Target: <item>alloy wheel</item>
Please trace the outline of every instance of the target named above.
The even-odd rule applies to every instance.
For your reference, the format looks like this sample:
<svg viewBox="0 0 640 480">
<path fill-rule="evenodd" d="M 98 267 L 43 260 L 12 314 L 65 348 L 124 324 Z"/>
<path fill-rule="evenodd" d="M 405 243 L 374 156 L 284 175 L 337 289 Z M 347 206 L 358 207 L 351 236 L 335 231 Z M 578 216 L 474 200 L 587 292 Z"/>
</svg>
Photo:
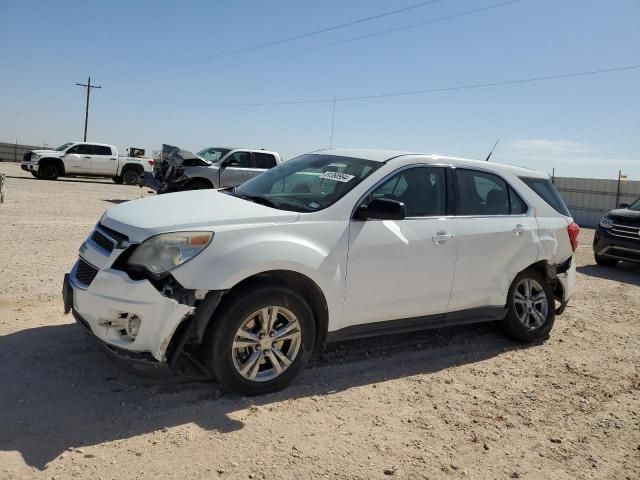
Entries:
<svg viewBox="0 0 640 480">
<path fill-rule="evenodd" d="M 301 326 L 296 316 L 288 309 L 278 306 L 270 306 L 261 309 L 251 314 L 243 321 L 234 338 L 232 349 L 232 356 L 234 365 L 238 373 L 247 380 L 255 382 L 263 382 L 272 380 L 280 376 L 294 361 L 299 353 L 302 340 Z"/>
<path fill-rule="evenodd" d="M 515 311 L 519 321 L 527 328 L 531 330 L 537 329 L 543 325 L 547 319 L 549 311 L 549 304 L 546 293 L 542 285 L 536 279 L 525 277 L 516 286 L 514 292 L 514 300 Z"/>
</svg>

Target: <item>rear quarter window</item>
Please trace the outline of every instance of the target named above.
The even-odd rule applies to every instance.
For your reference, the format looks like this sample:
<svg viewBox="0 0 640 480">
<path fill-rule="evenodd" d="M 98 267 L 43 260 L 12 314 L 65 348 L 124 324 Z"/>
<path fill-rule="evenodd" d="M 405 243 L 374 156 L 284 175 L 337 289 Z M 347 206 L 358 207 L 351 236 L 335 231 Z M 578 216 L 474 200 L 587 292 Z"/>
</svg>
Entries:
<svg viewBox="0 0 640 480">
<path fill-rule="evenodd" d="M 526 177 L 519 177 L 526 184 L 551 207 L 559 213 L 565 216 L 571 216 L 571 214 L 559 193 L 553 184 L 549 179 Z"/>
</svg>

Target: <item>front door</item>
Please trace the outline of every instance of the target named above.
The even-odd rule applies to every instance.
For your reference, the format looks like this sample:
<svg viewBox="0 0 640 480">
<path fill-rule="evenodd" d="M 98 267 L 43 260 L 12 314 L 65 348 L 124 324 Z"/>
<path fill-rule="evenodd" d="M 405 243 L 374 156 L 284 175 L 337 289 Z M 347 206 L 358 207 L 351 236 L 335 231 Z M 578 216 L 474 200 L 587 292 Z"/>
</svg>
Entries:
<svg viewBox="0 0 640 480">
<path fill-rule="evenodd" d="M 91 174 L 91 163 L 93 152 L 92 145 L 82 144 L 78 144 L 68 149 L 65 155 L 65 169 L 67 174 L 71 174 L 82 175 L 82 174 L 89 175 Z"/>
<path fill-rule="evenodd" d="M 350 225 L 343 327 L 399 319 L 405 319 L 446 312 L 449 302 L 456 260 L 456 217 L 447 217 L 447 182 L 446 167 L 415 166 L 402 169 L 374 189 L 364 202 L 377 198 L 393 199 L 403 202 L 406 208 L 406 218 L 400 221 L 352 220 Z"/>
<path fill-rule="evenodd" d="M 247 151 L 236 151 L 229 154 L 223 161 L 226 166 L 220 175 L 220 187 L 235 186 L 243 183 L 253 177 L 254 169 L 251 168 L 251 154 Z"/>
</svg>

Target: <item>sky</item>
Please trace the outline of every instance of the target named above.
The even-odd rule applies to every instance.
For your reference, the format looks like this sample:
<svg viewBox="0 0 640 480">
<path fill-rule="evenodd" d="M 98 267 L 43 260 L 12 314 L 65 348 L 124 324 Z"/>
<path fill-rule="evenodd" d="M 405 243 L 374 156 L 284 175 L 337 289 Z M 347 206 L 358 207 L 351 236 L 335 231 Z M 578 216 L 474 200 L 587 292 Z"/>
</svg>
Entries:
<svg viewBox="0 0 640 480">
<path fill-rule="evenodd" d="M 85 90 L 75 82 L 86 83 L 87 77 L 102 87 L 91 94 L 88 140 L 114 144 L 121 150 L 129 146 L 145 147 L 149 153 L 167 143 L 195 151 L 212 146 L 254 147 L 278 151 L 286 158 L 329 146 L 391 149 L 484 158 L 499 137 L 500 141 L 491 160 L 540 170 L 562 176 L 617 178 L 619 169 L 631 179 L 640 180 L 640 68 L 558 79 L 452 90 L 448 88 L 544 77 L 640 65 L 640 0 L 482 0 L 332 0 L 138 1 L 134 0 L 68 1 L 0 0 L 0 16 L 3 26 L 0 47 L 0 141 L 53 146 L 83 138 Z M 352 98 L 415 91 L 433 90 L 420 94 L 358 99 Z"/>
</svg>

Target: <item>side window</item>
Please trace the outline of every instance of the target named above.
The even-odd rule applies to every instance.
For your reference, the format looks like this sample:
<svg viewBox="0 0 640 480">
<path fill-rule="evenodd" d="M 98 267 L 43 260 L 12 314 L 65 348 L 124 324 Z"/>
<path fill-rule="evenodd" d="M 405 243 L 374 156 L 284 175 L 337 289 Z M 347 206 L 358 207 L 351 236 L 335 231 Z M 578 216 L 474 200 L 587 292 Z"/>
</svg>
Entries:
<svg viewBox="0 0 640 480">
<path fill-rule="evenodd" d="M 83 144 L 78 144 L 73 147 L 66 152 L 68 153 L 73 154 L 90 155 L 94 155 L 93 151 L 92 146 Z"/>
<path fill-rule="evenodd" d="M 511 211 L 511 215 L 521 215 L 527 213 L 528 207 L 519 195 L 509 186 L 509 195 Z"/>
<path fill-rule="evenodd" d="M 108 156 L 112 155 L 111 147 L 107 146 L 101 146 L 95 145 L 97 146 L 93 146 L 94 154 L 97 155 L 103 155 Z"/>
<path fill-rule="evenodd" d="M 459 190 L 459 198 L 458 215 L 510 215 L 509 200 L 509 194 L 507 184 L 499 177 L 489 173 L 471 170 L 459 169 L 456 172 Z"/>
<path fill-rule="evenodd" d="M 446 177 L 444 168 L 434 167 L 417 167 L 404 170 L 393 176 L 373 191 L 370 196 L 370 200 L 381 198 L 396 200 L 405 203 L 407 217 L 442 216 L 446 214 Z"/>
<path fill-rule="evenodd" d="M 264 153 L 258 152 L 254 152 L 253 155 L 255 164 L 254 168 L 264 169 L 268 169 L 272 168 L 276 166 L 276 162 L 275 157 L 271 154 Z"/>
<path fill-rule="evenodd" d="M 227 157 L 226 161 L 227 163 L 231 162 L 235 162 L 238 164 L 233 165 L 234 167 L 245 168 L 250 168 L 250 153 L 245 151 L 238 151 L 233 153 Z"/>
</svg>

